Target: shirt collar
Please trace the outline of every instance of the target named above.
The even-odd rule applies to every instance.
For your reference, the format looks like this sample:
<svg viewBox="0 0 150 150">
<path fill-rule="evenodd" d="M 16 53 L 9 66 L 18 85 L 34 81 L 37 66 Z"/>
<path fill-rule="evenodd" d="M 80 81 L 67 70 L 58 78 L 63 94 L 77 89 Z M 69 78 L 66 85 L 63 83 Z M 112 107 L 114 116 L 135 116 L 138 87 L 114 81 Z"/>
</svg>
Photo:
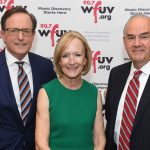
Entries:
<svg viewBox="0 0 150 150">
<path fill-rule="evenodd" d="M 142 72 L 143 73 L 146 75 L 150 75 L 150 61 L 147 63 L 140 69 Z M 132 62 L 130 74 L 131 72 L 133 75 L 134 71 L 138 70 L 134 67 L 134 66 Z"/>
<path fill-rule="evenodd" d="M 8 50 L 6 47 L 5 50 L 6 61 L 8 65 L 9 66 L 18 61 L 22 61 L 28 64 L 30 64 L 28 53 L 27 53 L 23 59 L 21 60 L 19 60 L 12 55 Z"/>
</svg>

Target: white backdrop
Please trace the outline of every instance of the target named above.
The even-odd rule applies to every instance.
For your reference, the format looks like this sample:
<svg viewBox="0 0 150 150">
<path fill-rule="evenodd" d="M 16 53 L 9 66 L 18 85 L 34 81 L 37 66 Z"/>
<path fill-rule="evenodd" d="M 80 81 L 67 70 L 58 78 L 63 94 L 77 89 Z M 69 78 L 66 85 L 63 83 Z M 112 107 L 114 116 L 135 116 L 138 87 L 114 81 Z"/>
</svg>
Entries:
<svg viewBox="0 0 150 150">
<path fill-rule="evenodd" d="M 55 46 L 58 40 L 63 33 L 69 30 L 76 30 L 82 33 L 87 39 L 92 49 L 93 64 L 91 69 L 88 75 L 83 78 L 87 79 L 90 82 L 96 85 L 99 89 L 103 91 L 107 86 L 108 78 L 110 70 L 113 67 L 128 61 L 127 55 L 123 45 L 122 38 L 122 32 L 124 25 L 129 17 L 135 13 L 141 13 L 145 14 L 150 15 L 150 4 L 149 0 L 133 0 L 135 1 L 127 0 L 0 0 L 0 18 L 7 9 L 17 5 L 20 5 L 28 10 L 36 16 L 38 22 L 36 32 L 36 36 L 33 44 L 32 51 L 43 56 L 48 58 L 53 59 L 53 54 Z M 4 49 L 4 45 L 0 38 L 0 50 Z"/>
</svg>

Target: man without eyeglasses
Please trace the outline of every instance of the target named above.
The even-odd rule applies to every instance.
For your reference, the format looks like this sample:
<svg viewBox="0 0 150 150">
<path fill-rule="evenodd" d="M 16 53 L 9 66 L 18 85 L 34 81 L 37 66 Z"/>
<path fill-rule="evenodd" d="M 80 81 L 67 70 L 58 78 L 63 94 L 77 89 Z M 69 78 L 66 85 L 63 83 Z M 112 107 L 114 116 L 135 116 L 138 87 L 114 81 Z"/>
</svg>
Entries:
<svg viewBox="0 0 150 150">
<path fill-rule="evenodd" d="M 35 148 L 34 140 L 35 132 L 35 123 L 36 101 L 38 92 L 42 85 L 56 77 L 56 75 L 53 69 L 53 65 L 50 60 L 35 54 L 28 51 L 30 51 L 35 34 L 35 31 L 37 23 L 36 18 L 25 9 L 19 6 L 7 10 L 4 14 L 1 19 L 1 35 L 3 40 L 6 45 L 4 50 L 0 54 L 0 150 L 34 150 Z"/>
<path fill-rule="evenodd" d="M 129 57 L 130 57 L 131 61 L 113 68 L 110 73 L 106 98 L 106 118 L 107 122 L 106 131 L 106 150 L 150 150 L 150 17 L 140 14 L 136 14 L 130 18 L 124 27 L 123 38 L 124 45 Z"/>
</svg>

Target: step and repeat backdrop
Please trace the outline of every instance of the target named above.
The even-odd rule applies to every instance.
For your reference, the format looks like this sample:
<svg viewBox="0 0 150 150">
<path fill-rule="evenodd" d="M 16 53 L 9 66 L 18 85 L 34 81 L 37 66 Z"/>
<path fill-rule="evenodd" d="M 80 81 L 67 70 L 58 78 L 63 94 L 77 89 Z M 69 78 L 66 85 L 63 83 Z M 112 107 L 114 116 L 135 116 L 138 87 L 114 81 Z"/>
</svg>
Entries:
<svg viewBox="0 0 150 150">
<path fill-rule="evenodd" d="M 61 36 L 66 32 L 70 30 L 74 30 L 78 31 L 84 35 L 88 41 L 92 49 L 92 66 L 90 72 L 84 78 L 90 82 L 96 85 L 101 91 L 105 91 L 107 84 L 110 70 L 115 66 L 129 61 L 123 43 L 122 39 L 123 33 L 123 29 L 126 22 L 130 16 L 136 13 L 140 13 L 150 15 L 150 4 L 149 0 L 133 0 L 135 1 L 127 0 L 0 0 L 0 18 L 6 10 L 18 5 L 20 5 L 28 10 L 36 16 L 38 22 L 36 31 L 36 35 L 34 41 L 31 51 L 38 54 L 49 58 L 53 61 L 53 54 L 56 44 Z M 2 51 L 5 45 L 0 38 L 0 51 Z"/>
</svg>

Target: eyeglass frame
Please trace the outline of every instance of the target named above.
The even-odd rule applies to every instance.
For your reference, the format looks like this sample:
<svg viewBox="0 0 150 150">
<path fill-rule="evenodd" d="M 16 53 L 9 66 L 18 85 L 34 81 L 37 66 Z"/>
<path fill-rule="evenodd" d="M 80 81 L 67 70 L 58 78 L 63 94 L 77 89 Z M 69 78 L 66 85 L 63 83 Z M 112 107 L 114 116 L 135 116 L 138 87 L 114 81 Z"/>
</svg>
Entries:
<svg viewBox="0 0 150 150">
<path fill-rule="evenodd" d="M 15 36 L 18 35 L 19 33 L 21 31 L 23 35 L 27 37 L 31 37 L 33 33 L 34 30 L 33 29 L 6 28 L 4 31 L 7 31 L 9 36 Z M 15 32 L 10 32 L 10 30 L 15 30 Z M 26 32 L 26 31 L 29 31 L 29 32 Z M 28 34 L 25 33 L 28 33 Z M 28 34 L 30 34 L 28 35 Z M 30 32 L 31 31 L 31 32 Z"/>
</svg>

